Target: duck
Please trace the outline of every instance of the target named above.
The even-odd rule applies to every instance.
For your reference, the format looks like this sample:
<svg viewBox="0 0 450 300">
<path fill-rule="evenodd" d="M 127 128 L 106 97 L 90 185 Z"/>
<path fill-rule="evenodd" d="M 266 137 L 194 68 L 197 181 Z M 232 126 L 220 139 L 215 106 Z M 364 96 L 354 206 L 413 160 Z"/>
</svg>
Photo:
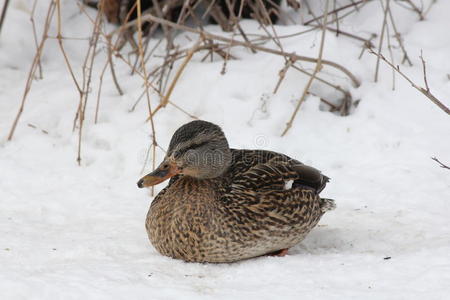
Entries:
<svg viewBox="0 0 450 300">
<path fill-rule="evenodd" d="M 231 149 L 224 133 L 218 125 L 207 121 L 195 120 L 183 125 L 174 132 L 164 159 L 155 170 L 141 178 L 137 183 L 139 188 L 150 187 L 170 179 L 167 186 L 158 193 L 151 203 L 147 215 L 145 225 L 149 240 L 156 250 L 163 255 L 188 262 L 211 263 L 229 263 L 266 255 L 285 256 L 288 249 L 301 242 L 317 224 L 324 213 L 335 208 L 334 200 L 320 197 L 319 193 L 324 189 L 329 179 L 318 170 L 280 153 L 264 150 Z"/>
</svg>

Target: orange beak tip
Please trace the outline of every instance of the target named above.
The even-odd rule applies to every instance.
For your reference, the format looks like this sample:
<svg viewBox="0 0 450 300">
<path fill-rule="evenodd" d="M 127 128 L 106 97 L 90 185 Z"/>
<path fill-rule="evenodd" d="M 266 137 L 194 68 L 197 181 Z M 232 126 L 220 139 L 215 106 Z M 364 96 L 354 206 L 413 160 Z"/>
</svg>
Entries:
<svg viewBox="0 0 450 300">
<path fill-rule="evenodd" d="M 180 173 L 182 171 L 176 166 L 172 166 L 168 169 L 162 169 L 159 167 L 149 174 L 140 179 L 137 183 L 137 187 L 141 188 L 153 186 L 162 182 Z"/>
</svg>

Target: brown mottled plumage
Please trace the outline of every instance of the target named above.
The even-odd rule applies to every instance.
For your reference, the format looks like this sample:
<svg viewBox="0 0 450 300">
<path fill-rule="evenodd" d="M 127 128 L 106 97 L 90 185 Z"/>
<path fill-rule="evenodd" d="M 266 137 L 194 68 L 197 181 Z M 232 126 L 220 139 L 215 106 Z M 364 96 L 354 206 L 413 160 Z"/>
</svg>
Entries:
<svg viewBox="0 0 450 300">
<path fill-rule="evenodd" d="M 317 223 L 325 211 L 335 208 L 332 200 L 319 198 L 319 194 L 329 179 L 318 171 L 284 155 L 270 151 L 229 149 L 224 135 L 218 126 L 204 121 L 194 121 L 181 127 L 173 136 L 166 158 L 159 168 L 139 181 L 137 186 L 141 187 L 153 185 L 171 177 L 169 184 L 153 200 L 146 219 L 146 227 L 149 238 L 155 248 L 163 255 L 192 262 L 231 262 L 263 255 L 290 248 L 301 241 Z"/>
</svg>

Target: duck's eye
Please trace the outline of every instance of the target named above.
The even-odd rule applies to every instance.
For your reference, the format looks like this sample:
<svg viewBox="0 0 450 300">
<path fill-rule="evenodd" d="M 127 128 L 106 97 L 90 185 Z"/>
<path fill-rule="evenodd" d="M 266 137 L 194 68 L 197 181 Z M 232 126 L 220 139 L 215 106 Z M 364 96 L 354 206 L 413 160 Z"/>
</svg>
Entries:
<svg viewBox="0 0 450 300">
<path fill-rule="evenodd" d="M 168 164 L 164 164 L 162 167 L 163 170 L 164 168 L 164 170 L 168 168 L 170 166 Z"/>
</svg>

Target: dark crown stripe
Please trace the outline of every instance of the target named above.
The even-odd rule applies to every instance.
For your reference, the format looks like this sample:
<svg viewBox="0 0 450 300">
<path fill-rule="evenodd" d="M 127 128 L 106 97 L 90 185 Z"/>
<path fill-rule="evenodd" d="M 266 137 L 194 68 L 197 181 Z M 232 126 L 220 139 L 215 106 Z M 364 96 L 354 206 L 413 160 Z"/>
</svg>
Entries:
<svg viewBox="0 0 450 300">
<path fill-rule="evenodd" d="M 189 150 L 196 149 L 201 147 L 209 143 L 208 141 L 205 141 L 203 142 L 191 145 L 189 145 L 189 146 L 179 150 L 174 153 L 174 157 L 177 158 L 179 157 Z"/>
</svg>

